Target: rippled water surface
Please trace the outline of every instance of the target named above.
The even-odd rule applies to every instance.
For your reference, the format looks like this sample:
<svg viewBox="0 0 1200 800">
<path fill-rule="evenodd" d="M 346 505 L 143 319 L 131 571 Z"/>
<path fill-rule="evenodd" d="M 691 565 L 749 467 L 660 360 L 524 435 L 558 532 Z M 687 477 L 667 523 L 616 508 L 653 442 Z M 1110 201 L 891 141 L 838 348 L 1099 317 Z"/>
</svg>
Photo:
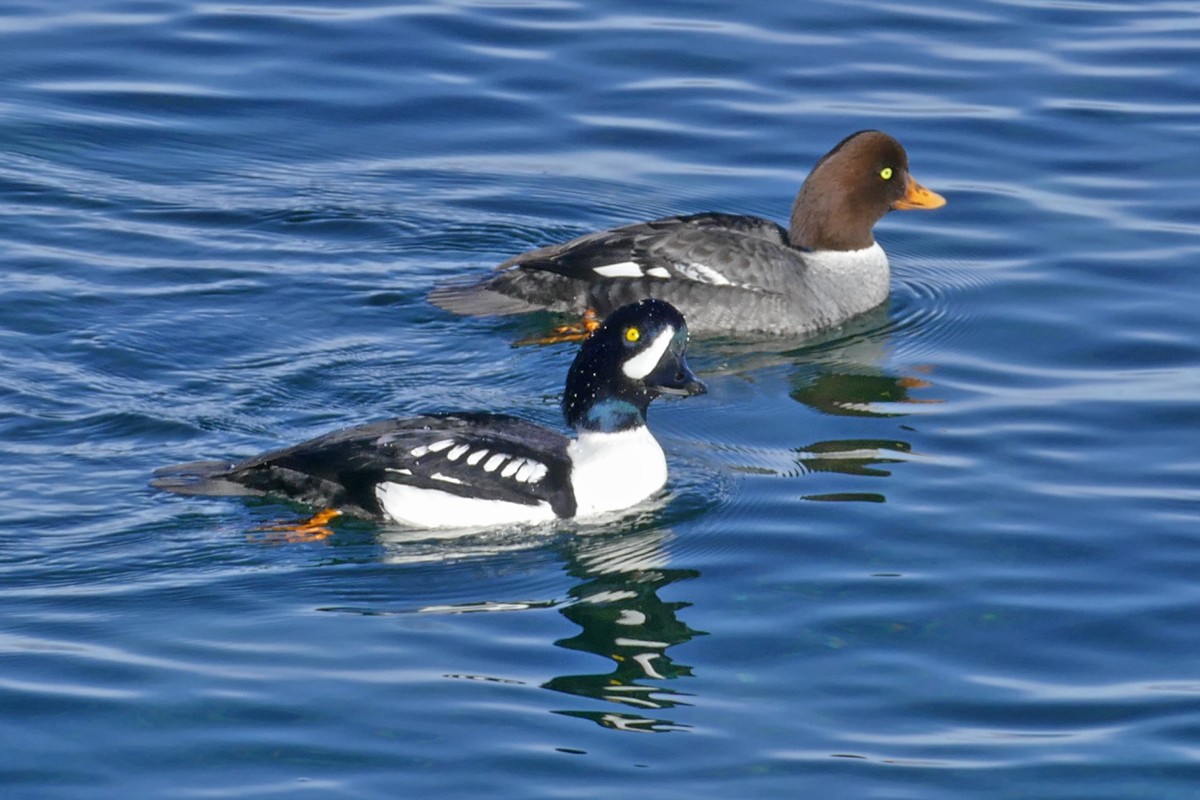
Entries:
<svg viewBox="0 0 1200 800">
<path fill-rule="evenodd" d="M 6 797 L 885 798 L 1190 798 L 1200 796 L 1200 333 L 1200 185 L 1200 2 L 631 2 L 225 3 L 176 0 L 29 0 L 0 7 L 0 605 L 0 778 Z M 654 406 L 650 423 L 668 451 L 673 477 L 662 501 L 610 523 L 437 539 L 351 521 L 324 542 L 285 543 L 262 528 L 302 515 L 288 505 L 166 496 L 146 486 L 154 467 L 183 460 L 243 456 L 366 419 L 454 407 L 506 410 L 552 425 L 572 347 L 512 348 L 549 319 L 454 319 L 423 300 L 435 281 L 480 272 L 518 251 L 610 225 L 683 211 L 734 210 L 783 220 L 811 163 L 848 132 L 873 126 L 905 142 L 917 178 L 949 199 L 941 211 L 890 214 L 876 230 L 894 263 L 891 306 L 812 341 L 694 339 L 691 358 L 711 394 Z"/>
</svg>

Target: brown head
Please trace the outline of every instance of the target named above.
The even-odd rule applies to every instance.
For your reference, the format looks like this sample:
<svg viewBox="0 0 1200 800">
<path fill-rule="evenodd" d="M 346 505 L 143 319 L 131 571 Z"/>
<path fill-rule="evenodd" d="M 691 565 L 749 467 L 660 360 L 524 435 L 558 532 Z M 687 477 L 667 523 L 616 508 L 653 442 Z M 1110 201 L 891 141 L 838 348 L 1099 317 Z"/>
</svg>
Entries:
<svg viewBox="0 0 1200 800">
<path fill-rule="evenodd" d="M 894 209 L 934 209 L 946 204 L 943 197 L 925 188 L 910 175 L 906 151 L 897 140 L 881 131 L 865 130 L 849 135 L 818 161 L 802 186 L 793 206 L 789 229 L 791 245 L 812 250 L 855 250 L 869 247 L 874 243 L 873 226 L 887 212 Z"/>
</svg>

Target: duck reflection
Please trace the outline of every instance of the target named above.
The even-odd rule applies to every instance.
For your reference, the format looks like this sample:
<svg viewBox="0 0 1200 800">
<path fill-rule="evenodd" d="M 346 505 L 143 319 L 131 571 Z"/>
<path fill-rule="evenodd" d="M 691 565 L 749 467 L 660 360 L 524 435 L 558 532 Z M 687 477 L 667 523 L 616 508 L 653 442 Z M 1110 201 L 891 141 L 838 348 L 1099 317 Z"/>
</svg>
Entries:
<svg viewBox="0 0 1200 800">
<path fill-rule="evenodd" d="M 582 581 L 568 592 L 573 601 L 559 611 L 582 630 L 576 636 L 554 642 L 557 646 L 595 654 L 611 663 L 611 669 L 599 673 L 556 677 L 543 684 L 544 688 L 628 707 L 626 711 L 563 710 L 558 713 L 590 720 L 603 726 L 623 731 L 664 732 L 687 727 L 651 712 L 682 705 L 687 694 L 661 683 L 692 675 L 691 666 L 676 662 L 667 651 L 703 632 L 692 629 L 676 615 L 690 603 L 663 601 L 657 593 L 672 583 L 700 576 L 696 570 L 669 568 L 665 546 L 670 534 L 663 531 L 653 531 L 617 537 L 600 537 L 580 542 L 569 556 L 567 572 Z"/>
<path fill-rule="evenodd" d="M 941 400 L 918 395 L 917 390 L 932 389 L 932 384 L 922 367 L 912 368 L 916 374 L 902 375 L 891 372 L 885 365 L 890 359 L 891 340 L 898 323 L 889 316 L 889 307 L 885 304 L 831 331 L 809 337 L 792 339 L 776 337 L 772 339 L 728 338 L 703 340 L 693 343 L 694 360 L 703 363 L 705 357 L 716 360 L 715 366 L 705 365 L 705 374 L 732 374 L 747 377 L 766 368 L 785 366 L 791 370 L 789 395 L 794 400 L 826 414 L 845 416 L 889 417 L 909 414 L 906 405 L 936 403 Z"/>
<path fill-rule="evenodd" d="M 703 633 L 689 627 L 677 614 L 691 604 L 685 601 L 666 602 L 658 593 L 671 584 L 700 577 L 698 570 L 671 568 L 666 547 L 673 535 L 666 529 L 645 529 L 650 518 L 633 519 L 634 531 L 626 533 L 573 532 L 564 538 L 556 554 L 574 581 L 564 599 L 479 600 L 451 604 L 421 605 L 419 613 L 450 614 L 521 611 L 553 608 L 581 629 L 577 635 L 553 642 L 555 646 L 596 655 L 609 665 L 596 673 L 553 677 L 541 684 L 543 688 L 580 698 L 612 704 L 613 709 L 557 709 L 554 713 L 589 720 L 609 729 L 632 732 L 663 732 L 685 730 L 687 726 L 655 712 L 686 704 L 686 693 L 665 684 L 692 674 L 692 667 L 675 661 L 669 650 Z M 553 552 L 542 538 L 427 542 L 413 541 L 399 533 L 380 537 L 385 549 L 384 560 L 392 564 L 479 563 L 478 559 L 509 560 L 521 553 L 543 560 Z M 495 682 L 513 682 L 496 676 L 454 674 L 447 677 Z"/>
<path fill-rule="evenodd" d="M 722 375 L 757 383 L 782 374 L 786 396 L 828 417 L 898 419 L 917 413 L 922 405 L 942 402 L 931 394 L 935 388 L 925 367 L 910 367 L 905 375 L 888 368 L 891 335 L 896 329 L 884 306 L 832 332 L 801 340 L 774 339 L 769 348 L 763 340 L 725 338 L 698 342 L 694 347 L 696 366 L 711 381 Z M 791 445 L 785 449 L 748 449 L 735 446 L 727 448 L 737 459 L 726 465 L 733 472 L 787 476 L 815 473 L 832 473 L 868 477 L 885 477 L 891 474 L 889 465 L 913 459 L 912 444 L 901 438 L 835 438 Z M 807 495 L 805 499 L 822 500 L 884 502 L 884 495 L 873 492 L 841 492 Z M 876 433 L 879 429 L 848 421 L 840 430 L 866 429 Z M 888 431 L 911 430 L 906 424 L 891 425 Z M 769 408 L 767 419 L 786 419 L 786 413 L 772 415 Z"/>
</svg>

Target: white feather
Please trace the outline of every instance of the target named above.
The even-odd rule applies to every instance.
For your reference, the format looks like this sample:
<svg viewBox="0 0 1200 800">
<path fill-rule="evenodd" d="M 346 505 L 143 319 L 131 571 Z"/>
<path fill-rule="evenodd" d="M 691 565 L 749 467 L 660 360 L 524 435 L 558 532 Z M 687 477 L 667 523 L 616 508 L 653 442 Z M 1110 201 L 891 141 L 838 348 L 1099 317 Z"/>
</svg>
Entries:
<svg viewBox="0 0 1200 800">
<path fill-rule="evenodd" d="M 386 515 L 398 523 L 415 527 L 430 528 L 474 527 L 550 521 L 557 518 L 547 502 L 539 502 L 536 506 L 502 501 L 461 497 L 437 490 L 414 487 L 385 481 L 376 486 L 375 493 Z"/>
<path fill-rule="evenodd" d="M 572 462 L 572 482 L 577 503 L 576 516 L 586 517 L 631 507 L 658 491 L 667 481 L 667 467 L 663 450 L 645 425 L 613 433 L 584 432 L 568 446 L 568 455 Z"/>
<path fill-rule="evenodd" d="M 594 272 L 603 277 L 615 278 L 618 277 L 632 277 L 630 278 L 642 277 L 643 273 L 641 267 L 634 262 L 621 262 L 619 263 L 605 265 L 593 268 Z"/>
<path fill-rule="evenodd" d="M 671 326 L 667 326 L 645 350 L 625 362 L 622 366 L 623 372 L 629 377 L 635 379 L 645 378 L 658 364 L 675 334 L 675 329 Z"/>
<path fill-rule="evenodd" d="M 703 264 L 694 263 L 676 264 L 676 268 L 686 276 L 698 282 L 719 286 L 731 285 L 731 281 L 715 269 Z"/>
</svg>

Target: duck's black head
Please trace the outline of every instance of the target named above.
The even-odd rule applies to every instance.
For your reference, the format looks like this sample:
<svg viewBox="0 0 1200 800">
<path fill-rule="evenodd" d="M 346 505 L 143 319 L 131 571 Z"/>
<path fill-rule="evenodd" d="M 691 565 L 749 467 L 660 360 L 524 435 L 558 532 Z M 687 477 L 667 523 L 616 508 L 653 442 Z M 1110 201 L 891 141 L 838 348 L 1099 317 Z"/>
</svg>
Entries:
<svg viewBox="0 0 1200 800">
<path fill-rule="evenodd" d="M 685 359 L 687 329 L 685 319 L 673 305 L 659 299 L 646 299 L 620 308 L 607 317 L 604 322 L 582 345 L 569 371 L 562 406 L 567 423 L 575 429 L 610 432 L 628 429 L 645 423 L 645 414 L 650 401 L 661 394 L 691 395 L 706 393 L 706 387 L 689 368 Z"/>
</svg>

